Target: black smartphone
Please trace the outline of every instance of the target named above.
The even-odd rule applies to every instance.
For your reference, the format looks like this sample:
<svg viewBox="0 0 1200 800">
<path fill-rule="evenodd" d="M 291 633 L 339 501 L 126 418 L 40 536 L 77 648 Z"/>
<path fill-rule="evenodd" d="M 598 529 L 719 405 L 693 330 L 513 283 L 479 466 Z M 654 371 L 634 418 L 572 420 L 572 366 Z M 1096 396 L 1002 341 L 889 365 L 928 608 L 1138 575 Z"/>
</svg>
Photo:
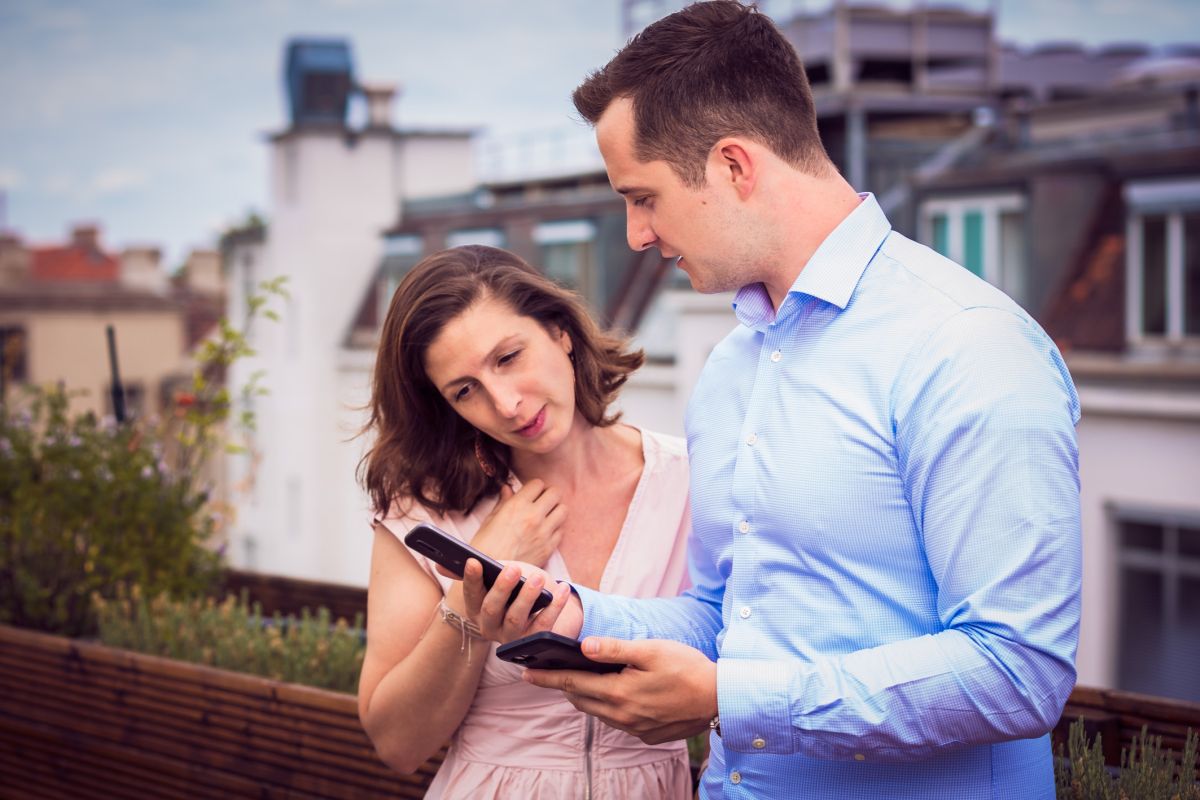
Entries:
<svg viewBox="0 0 1200 800">
<path fill-rule="evenodd" d="M 474 558 L 482 564 L 484 587 L 490 589 L 504 567 L 499 562 L 455 537 L 430 524 L 423 523 L 416 526 L 406 534 L 404 541 L 410 547 L 461 577 L 463 573 L 467 559 Z M 554 599 L 548 589 L 543 589 L 532 605 L 531 614 L 545 607 Z M 506 605 L 511 605 L 525 584 L 525 578 L 521 577 L 512 591 Z"/>
<path fill-rule="evenodd" d="M 536 669 L 566 669 L 587 671 L 601 674 L 621 671 L 625 665 L 598 662 L 590 659 L 582 653 L 580 641 L 547 631 L 543 631 L 520 638 L 497 648 L 496 655 L 503 660 L 523 666 Z"/>
</svg>

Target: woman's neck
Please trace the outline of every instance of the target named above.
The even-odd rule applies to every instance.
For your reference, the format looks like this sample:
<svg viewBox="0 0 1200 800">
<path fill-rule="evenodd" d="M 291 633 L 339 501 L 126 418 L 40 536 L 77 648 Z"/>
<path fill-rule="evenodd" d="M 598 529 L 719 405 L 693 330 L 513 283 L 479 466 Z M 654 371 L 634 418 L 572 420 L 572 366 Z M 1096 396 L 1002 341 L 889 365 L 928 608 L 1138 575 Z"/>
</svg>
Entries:
<svg viewBox="0 0 1200 800">
<path fill-rule="evenodd" d="M 550 453 L 538 454 L 512 450 L 513 471 L 524 484 L 536 478 L 571 494 L 581 487 L 595 484 L 595 480 L 612 479 L 614 466 L 620 465 L 630 456 L 632 436 L 638 433 L 627 426 L 617 425 L 602 428 L 593 426 L 577 412 L 570 432 L 562 444 Z"/>
</svg>

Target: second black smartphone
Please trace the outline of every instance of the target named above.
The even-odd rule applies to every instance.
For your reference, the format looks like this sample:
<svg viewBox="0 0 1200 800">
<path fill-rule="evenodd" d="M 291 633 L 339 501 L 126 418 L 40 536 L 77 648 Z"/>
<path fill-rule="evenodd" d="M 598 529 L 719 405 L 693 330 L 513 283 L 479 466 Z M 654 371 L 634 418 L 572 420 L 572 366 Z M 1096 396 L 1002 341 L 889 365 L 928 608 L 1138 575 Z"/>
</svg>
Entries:
<svg viewBox="0 0 1200 800">
<path fill-rule="evenodd" d="M 593 661 L 583 654 L 580 642 L 548 631 L 535 633 L 501 646 L 496 650 L 496 654 L 500 659 L 523 666 L 536 669 L 561 669 L 580 670 L 603 674 L 622 670 L 625 665 Z"/>
<path fill-rule="evenodd" d="M 455 537 L 430 524 L 423 523 L 414 527 L 404 538 L 405 544 L 461 577 L 463 573 L 467 559 L 474 558 L 482 564 L 484 587 L 490 589 L 504 567 L 499 562 Z M 547 589 L 542 589 L 532 606 L 531 613 L 542 609 L 552 601 L 553 597 Z M 526 583 L 522 576 L 505 604 L 510 606 Z"/>
</svg>

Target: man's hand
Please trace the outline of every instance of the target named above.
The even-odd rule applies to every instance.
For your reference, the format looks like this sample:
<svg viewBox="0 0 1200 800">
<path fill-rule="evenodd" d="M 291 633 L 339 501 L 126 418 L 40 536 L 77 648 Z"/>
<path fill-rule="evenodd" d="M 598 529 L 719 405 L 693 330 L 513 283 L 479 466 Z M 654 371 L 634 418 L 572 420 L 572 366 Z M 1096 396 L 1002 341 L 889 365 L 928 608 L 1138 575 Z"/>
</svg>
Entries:
<svg viewBox="0 0 1200 800">
<path fill-rule="evenodd" d="M 524 679 L 537 686 L 560 689 L 577 709 L 597 717 L 609 725 L 633 735 L 650 745 L 685 738 L 707 730 L 711 719 L 717 714 L 717 667 L 703 653 L 680 643 L 663 640 L 628 641 L 590 636 L 583 643 L 583 653 L 595 661 L 627 664 L 621 672 L 602 675 L 572 670 L 526 670 Z"/>
</svg>

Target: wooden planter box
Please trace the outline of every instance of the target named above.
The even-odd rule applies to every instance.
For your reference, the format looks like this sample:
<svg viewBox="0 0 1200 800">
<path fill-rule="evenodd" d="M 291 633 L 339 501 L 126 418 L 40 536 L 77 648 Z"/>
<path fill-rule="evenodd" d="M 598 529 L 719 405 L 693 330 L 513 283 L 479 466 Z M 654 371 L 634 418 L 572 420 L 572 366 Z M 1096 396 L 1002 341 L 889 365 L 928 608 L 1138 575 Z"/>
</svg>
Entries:
<svg viewBox="0 0 1200 800">
<path fill-rule="evenodd" d="M 0 796 L 51 798 L 329 798 L 422 797 L 442 758 L 434 757 L 412 776 L 396 775 L 378 759 L 358 720 L 355 697 L 0 625 Z M 1055 731 L 1056 744 L 1064 739 L 1071 722 L 1083 715 L 1089 735 L 1102 735 L 1107 763 L 1113 766 L 1144 724 L 1178 754 L 1188 727 L 1200 731 L 1200 705 L 1118 691 L 1076 687 Z M 323 605 L 349 620 L 367 605 L 365 589 L 231 571 L 224 588 L 238 593 L 243 588 L 269 612 L 294 613 Z"/>
<path fill-rule="evenodd" d="M 1065 746 L 1070 725 L 1082 716 L 1089 738 L 1100 733 L 1106 764 L 1119 768 L 1122 748 L 1128 751 L 1144 725 L 1150 736 L 1161 736 L 1163 748 L 1174 750 L 1176 757 L 1183 751 L 1188 728 L 1200 734 L 1200 704 L 1124 691 L 1077 686 L 1072 692 L 1053 734 L 1056 754 L 1060 743 Z"/>
<path fill-rule="evenodd" d="M 360 725 L 353 696 L 113 648 L 0 625 L 0 795 L 47 798 L 345 798 L 422 797 L 441 759 L 428 761 L 414 776 L 397 775 L 379 760 Z"/>
</svg>

